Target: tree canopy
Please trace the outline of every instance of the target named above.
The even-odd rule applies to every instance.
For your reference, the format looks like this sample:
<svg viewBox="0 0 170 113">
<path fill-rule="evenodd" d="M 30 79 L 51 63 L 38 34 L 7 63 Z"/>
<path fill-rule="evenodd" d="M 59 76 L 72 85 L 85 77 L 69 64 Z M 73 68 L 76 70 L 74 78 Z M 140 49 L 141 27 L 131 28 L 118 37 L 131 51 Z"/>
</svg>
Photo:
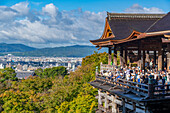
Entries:
<svg viewBox="0 0 170 113">
<path fill-rule="evenodd" d="M 78 68 L 75 72 L 71 72 L 68 76 L 65 67 L 57 67 L 43 70 L 41 69 L 36 70 L 36 74 L 39 76 L 30 77 L 25 80 L 14 80 L 15 76 L 13 69 L 5 69 L 0 71 L 0 80 L 5 79 L 0 84 L 1 91 L 0 92 L 0 112 L 5 113 L 21 112 L 22 113 L 30 112 L 31 113 L 49 113 L 53 112 L 60 113 L 95 113 L 95 109 L 97 108 L 97 101 L 94 96 L 97 95 L 97 89 L 95 89 L 87 83 L 95 79 L 95 67 L 100 65 L 100 62 L 107 63 L 107 57 L 108 57 L 107 53 L 99 53 L 101 54 L 95 53 L 90 56 L 85 57 L 82 62 L 82 66 Z"/>
</svg>

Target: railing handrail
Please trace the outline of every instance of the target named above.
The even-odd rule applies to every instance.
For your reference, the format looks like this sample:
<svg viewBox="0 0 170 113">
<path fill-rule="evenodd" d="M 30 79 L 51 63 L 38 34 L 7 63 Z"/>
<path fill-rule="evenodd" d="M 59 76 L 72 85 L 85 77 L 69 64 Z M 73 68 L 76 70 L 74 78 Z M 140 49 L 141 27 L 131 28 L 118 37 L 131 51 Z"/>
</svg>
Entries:
<svg viewBox="0 0 170 113">
<path fill-rule="evenodd" d="M 159 87 L 170 86 L 170 84 L 167 84 L 163 85 L 154 85 L 154 87 Z"/>
<path fill-rule="evenodd" d="M 100 75 L 97 71 L 96 69 L 97 74 L 96 72 L 96 78 L 100 78 L 100 80 L 104 80 L 106 83 L 106 81 L 110 83 L 115 84 L 121 87 L 118 88 L 121 88 L 123 86 L 125 87 L 125 86 L 129 88 L 129 90 L 131 90 L 144 93 L 148 93 L 147 97 L 152 98 L 156 97 L 160 95 L 161 96 L 170 96 L 170 84 L 162 85 L 155 85 L 154 86 L 153 81 L 152 79 L 148 79 L 151 81 L 147 84 L 146 84 L 130 81 L 123 79 L 117 79 L 118 81 L 119 82 L 115 81 L 101 77 L 97 76 Z M 100 69 L 105 70 L 115 71 L 114 69 L 115 65 L 101 64 L 100 65 Z M 109 76 L 104 76 L 107 77 L 111 77 Z"/>
<path fill-rule="evenodd" d="M 145 89 L 145 88 L 140 88 L 140 87 L 133 86 L 129 84 L 127 84 L 122 82 L 113 81 L 102 77 L 98 77 L 97 75 L 96 78 L 99 78 L 101 82 L 101 80 L 104 80 L 105 83 L 107 81 L 108 84 L 112 83 L 114 85 L 114 84 L 117 84 L 115 86 L 121 86 L 117 88 L 120 88 L 120 89 L 128 89 L 128 90 L 131 90 L 136 92 L 140 92 L 141 93 L 141 95 L 146 96 L 147 93 L 148 92 L 148 89 Z M 130 88 L 125 88 L 125 86 Z M 140 92 L 141 90 L 142 92 Z M 124 86 L 124 87 L 121 87 Z M 118 84 L 120 84 L 118 85 Z M 137 90 L 137 89 L 139 89 Z M 98 79 L 97 79 L 98 80 Z M 108 81 L 109 81 L 109 82 Z M 139 91 L 138 91 L 139 90 Z M 143 93 L 143 94 L 142 94 Z"/>
<path fill-rule="evenodd" d="M 122 79 L 118 79 L 124 81 L 125 81 L 125 82 L 134 84 L 147 87 L 149 86 L 146 84 L 134 82 Z"/>
<path fill-rule="evenodd" d="M 128 90 L 126 89 L 137 92 L 139 93 L 137 94 L 142 93 L 141 95 L 143 95 L 143 96 L 147 94 L 149 98 L 150 94 L 148 93 L 150 93 L 149 89 L 150 85 L 140 83 L 129 81 L 122 79 L 117 79 L 118 81 L 119 82 L 115 81 L 102 77 L 96 76 L 96 80 L 99 80 L 107 83 L 110 84 L 117 86 L 119 86 L 117 87 L 124 90 Z M 153 87 L 153 89 L 151 93 L 154 94 L 152 95 L 158 97 L 159 95 L 162 96 L 170 96 L 170 84 L 166 85 L 152 85 Z M 167 89 L 158 89 L 155 87 L 167 87 Z M 147 87 L 145 88 L 135 86 L 136 85 L 141 86 Z M 165 93 L 160 93 L 160 92 L 164 92 Z M 133 85 L 130 84 L 135 84 Z M 123 82 L 120 82 L 121 81 Z"/>
</svg>

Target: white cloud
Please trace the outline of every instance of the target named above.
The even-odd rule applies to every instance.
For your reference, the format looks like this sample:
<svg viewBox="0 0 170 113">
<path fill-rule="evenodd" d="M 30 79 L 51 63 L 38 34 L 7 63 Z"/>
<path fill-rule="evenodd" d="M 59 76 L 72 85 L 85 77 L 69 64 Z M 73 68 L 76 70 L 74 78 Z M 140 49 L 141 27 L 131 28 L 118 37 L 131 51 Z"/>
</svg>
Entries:
<svg viewBox="0 0 170 113">
<path fill-rule="evenodd" d="M 20 2 L 20 3 L 13 5 L 11 8 L 17 11 L 22 15 L 25 15 L 29 13 L 29 6 L 28 8 L 29 3 L 27 2 Z"/>
<path fill-rule="evenodd" d="M 47 4 L 46 6 L 42 8 L 42 11 L 49 14 L 53 17 L 57 16 L 57 13 L 58 9 L 55 5 L 54 7 L 54 4 L 50 3 L 52 4 Z"/>
<path fill-rule="evenodd" d="M 163 10 L 155 7 L 148 8 L 140 6 L 139 4 L 135 4 L 133 5 L 129 8 L 125 9 L 124 12 L 131 13 L 164 13 Z"/>
<path fill-rule="evenodd" d="M 41 11 L 34 11 L 34 12 L 27 6 L 29 6 L 28 2 L 22 2 L 11 6 L 13 7 L 0 6 L 0 12 L 2 16 L 2 18 L 0 15 L 0 42 L 15 43 L 20 43 L 36 47 L 59 46 L 65 45 L 86 44 L 90 44 L 89 40 L 96 39 L 102 34 L 103 30 L 104 23 L 106 15 L 106 12 L 102 12 L 96 13 L 88 11 L 83 12 L 81 8 L 69 11 L 59 11 L 59 9 L 53 4 L 48 4 L 43 7 Z M 7 22 L 6 19 L 8 16 L 9 20 Z"/>
</svg>

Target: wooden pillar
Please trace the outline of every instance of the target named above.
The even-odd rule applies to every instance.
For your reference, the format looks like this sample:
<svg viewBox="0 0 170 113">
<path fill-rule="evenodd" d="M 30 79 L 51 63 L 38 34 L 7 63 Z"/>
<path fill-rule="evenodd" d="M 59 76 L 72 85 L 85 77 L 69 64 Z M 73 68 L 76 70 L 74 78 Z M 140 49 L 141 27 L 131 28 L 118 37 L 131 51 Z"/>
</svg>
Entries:
<svg viewBox="0 0 170 113">
<path fill-rule="evenodd" d="M 127 48 L 125 46 L 125 64 L 127 67 Z"/>
<path fill-rule="evenodd" d="M 114 50 L 114 65 L 117 65 L 117 51 L 115 47 Z"/>
<path fill-rule="evenodd" d="M 170 44 L 168 44 L 167 47 L 167 52 L 168 50 L 167 57 L 167 70 L 170 71 Z"/>
<path fill-rule="evenodd" d="M 165 48 L 163 48 L 162 53 L 162 70 L 164 70 L 165 64 L 164 66 L 165 63 L 165 59 L 164 61 L 165 56 L 164 58 L 165 50 Z"/>
<path fill-rule="evenodd" d="M 145 56 L 145 50 L 143 50 L 143 70 L 145 70 L 145 58 L 146 54 Z"/>
<path fill-rule="evenodd" d="M 158 70 L 162 70 L 162 51 L 163 50 L 159 49 L 158 54 Z"/>
<path fill-rule="evenodd" d="M 120 64 L 122 67 L 124 63 L 123 60 L 123 48 L 121 48 L 120 53 Z"/>
<path fill-rule="evenodd" d="M 104 105 L 105 109 L 104 107 L 105 110 L 103 111 L 107 112 L 108 108 L 108 104 L 107 93 L 105 93 L 105 107 Z"/>
<path fill-rule="evenodd" d="M 142 67 L 141 66 L 141 50 L 142 49 L 138 48 L 138 68 L 139 66 L 141 70 Z"/>
<path fill-rule="evenodd" d="M 131 67 L 131 62 L 128 54 L 127 59 L 128 62 L 129 60 L 129 67 Z M 126 52 L 129 54 L 129 51 Z"/>
<path fill-rule="evenodd" d="M 154 66 L 156 66 L 156 51 L 154 51 Z"/>
<path fill-rule="evenodd" d="M 145 56 L 146 60 L 145 58 L 145 62 L 147 62 L 147 69 L 149 66 L 150 62 L 149 51 L 147 51 L 147 54 Z M 145 68 L 146 68 L 146 67 L 145 66 Z"/>
<path fill-rule="evenodd" d="M 137 103 L 133 102 L 133 113 L 136 113 L 136 104 Z"/>
<path fill-rule="evenodd" d="M 98 92 L 98 105 L 99 113 L 103 113 L 102 112 L 100 108 L 102 106 L 102 102 L 101 97 L 102 99 L 101 95 L 101 91 L 99 89 Z"/>
<path fill-rule="evenodd" d="M 168 52 L 167 55 L 167 70 L 170 71 L 170 52 Z"/>
<path fill-rule="evenodd" d="M 117 113 L 117 104 L 115 103 L 116 97 L 112 95 L 111 94 L 112 102 L 112 113 Z"/>
<path fill-rule="evenodd" d="M 109 47 L 108 50 L 108 65 L 111 65 L 112 59 L 111 55 L 112 51 L 111 53 L 111 47 Z"/>
<path fill-rule="evenodd" d="M 125 101 L 124 97 L 122 100 L 123 112 L 121 113 L 126 113 Z"/>
</svg>

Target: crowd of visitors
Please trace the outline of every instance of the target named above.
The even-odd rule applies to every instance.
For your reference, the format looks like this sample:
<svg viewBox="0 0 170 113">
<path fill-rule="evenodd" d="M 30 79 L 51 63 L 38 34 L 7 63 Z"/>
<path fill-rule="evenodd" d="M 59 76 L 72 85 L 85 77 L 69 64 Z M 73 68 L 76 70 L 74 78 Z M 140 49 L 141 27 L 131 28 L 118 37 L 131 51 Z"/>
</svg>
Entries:
<svg viewBox="0 0 170 113">
<path fill-rule="evenodd" d="M 124 79 L 126 80 L 135 82 L 140 83 L 148 84 L 149 77 L 152 77 L 153 81 L 153 84 L 157 85 L 161 85 L 170 84 L 170 71 L 169 74 L 165 67 L 164 71 L 159 71 L 155 69 L 145 70 L 145 71 L 140 69 L 139 67 L 121 67 L 113 66 L 116 68 L 112 70 L 106 69 L 108 70 L 100 70 L 100 75 L 104 77 L 107 77 L 109 79 L 113 79 L 111 80 L 117 81 L 119 79 Z"/>
</svg>

